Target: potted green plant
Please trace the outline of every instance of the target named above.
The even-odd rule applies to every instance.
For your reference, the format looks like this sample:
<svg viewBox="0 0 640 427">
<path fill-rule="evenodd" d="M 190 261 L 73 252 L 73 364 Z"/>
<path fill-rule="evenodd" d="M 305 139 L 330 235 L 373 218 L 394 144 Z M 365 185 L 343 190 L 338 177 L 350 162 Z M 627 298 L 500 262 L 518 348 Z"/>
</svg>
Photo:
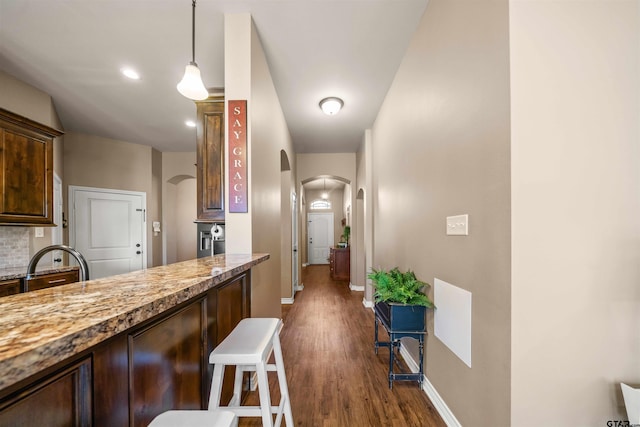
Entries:
<svg viewBox="0 0 640 427">
<path fill-rule="evenodd" d="M 403 272 L 396 267 L 390 270 L 373 270 L 367 277 L 372 280 L 374 288 L 375 311 L 391 330 L 414 331 L 421 331 L 425 329 L 425 316 L 427 308 L 433 308 L 434 304 L 425 293 L 430 285 L 417 279 L 415 275 L 411 270 Z"/>
<path fill-rule="evenodd" d="M 338 247 L 344 248 L 348 247 L 349 243 L 350 233 L 350 226 L 346 225 L 343 229 L 343 233 L 342 233 Z"/>
</svg>

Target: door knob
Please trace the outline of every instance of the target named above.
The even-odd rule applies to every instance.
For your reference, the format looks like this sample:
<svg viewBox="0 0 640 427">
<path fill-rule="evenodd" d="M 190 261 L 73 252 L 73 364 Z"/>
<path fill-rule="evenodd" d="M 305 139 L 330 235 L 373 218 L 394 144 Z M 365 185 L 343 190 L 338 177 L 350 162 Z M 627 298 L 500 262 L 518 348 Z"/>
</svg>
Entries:
<svg viewBox="0 0 640 427">
<path fill-rule="evenodd" d="M 56 262 L 60 262 L 63 260 L 60 258 L 56 258 L 52 261 Z"/>
<path fill-rule="evenodd" d="M 140 251 L 136 251 L 136 254 L 140 254 L 143 252 Z"/>
</svg>

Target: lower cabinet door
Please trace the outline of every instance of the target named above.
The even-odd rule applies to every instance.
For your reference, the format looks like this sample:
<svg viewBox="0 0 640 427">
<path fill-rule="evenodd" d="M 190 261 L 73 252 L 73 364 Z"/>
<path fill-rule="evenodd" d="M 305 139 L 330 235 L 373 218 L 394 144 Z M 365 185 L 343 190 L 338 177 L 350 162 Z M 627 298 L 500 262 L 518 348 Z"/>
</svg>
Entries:
<svg viewBox="0 0 640 427">
<path fill-rule="evenodd" d="M 51 426 L 92 426 L 91 399 L 91 359 L 87 358 L 73 365 L 21 392 L 16 396 L 0 404 L 0 426 L 40 427 L 44 425 Z"/>
<path fill-rule="evenodd" d="M 129 336 L 130 372 L 130 390 L 131 426 L 146 427 L 158 414 L 171 409 L 202 409 L 203 401 L 203 374 L 205 367 L 202 337 L 203 306 L 204 300 L 188 305 L 188 306 L 172 315 L 136 333 Z"/>
<path fill-rule="evenodd" d="M 0 281 L 0 297 L 17 294 L 21 291 L 21 279 L 11 279 L 13 280 Z"/>
</svg>

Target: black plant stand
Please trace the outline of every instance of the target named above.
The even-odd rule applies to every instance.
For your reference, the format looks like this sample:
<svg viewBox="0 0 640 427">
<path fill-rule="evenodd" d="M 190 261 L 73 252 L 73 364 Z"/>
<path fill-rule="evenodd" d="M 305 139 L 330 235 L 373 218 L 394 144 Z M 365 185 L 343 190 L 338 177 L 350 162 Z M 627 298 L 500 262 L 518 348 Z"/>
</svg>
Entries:
<svg viewBox="0 0 640 427">
<path fill-rule="evenodd" d="M 374 308 L 375 318 L 375 352 L 378 353 L 378 347 L 388 347 L 390 351 L 389 362 L 389 388 L 392 389 L 393 380 L 418 381 L 420 388 L 422 388 L 423 376 L 423 362 L 424 340 L 426 333 L 425 327 L 421 330 L 393 330 L 382 313 L 377 306 Z M 419 343 L 419 372 L 415 373 L 394 373 L 394 367 L 395 349 L 400 346 L 400 339 L 404 337 L 408 337 L 416 339 Z M 391 339 L 387 342 L 380 342 L 378 339 L 378 327 L 379 323 L 383 326 Z"/>
</svg>

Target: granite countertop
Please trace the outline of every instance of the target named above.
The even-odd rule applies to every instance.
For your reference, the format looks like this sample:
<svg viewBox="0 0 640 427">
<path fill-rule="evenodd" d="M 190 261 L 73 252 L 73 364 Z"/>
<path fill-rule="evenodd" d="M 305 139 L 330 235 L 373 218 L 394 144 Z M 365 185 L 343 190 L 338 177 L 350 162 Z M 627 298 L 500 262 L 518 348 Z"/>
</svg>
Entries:
<svg viewBox="0 0 640 427">
<path fill-rule="evenodd" d="M 269 254 L 255 254 L 237 255 L 227 254 L 181 262 L 101 279 L 86 281 L 0 298 L 0 383 L 1 390 L 42 370 L 66 359 L 177 305 L 198 295 L 268 259 Z"/>
<path fill-rule="evenodd" d="M 0 281 L 25 278 L 27 273 L 27 266 L 22 267 L 10 267 L 0 268 Z M 36 267 L 35 275 L 49 274 L 56 273 L 66 272 L 79 269 L 79 266 L 56 266 L 43 264 Z"/>
</svg>

